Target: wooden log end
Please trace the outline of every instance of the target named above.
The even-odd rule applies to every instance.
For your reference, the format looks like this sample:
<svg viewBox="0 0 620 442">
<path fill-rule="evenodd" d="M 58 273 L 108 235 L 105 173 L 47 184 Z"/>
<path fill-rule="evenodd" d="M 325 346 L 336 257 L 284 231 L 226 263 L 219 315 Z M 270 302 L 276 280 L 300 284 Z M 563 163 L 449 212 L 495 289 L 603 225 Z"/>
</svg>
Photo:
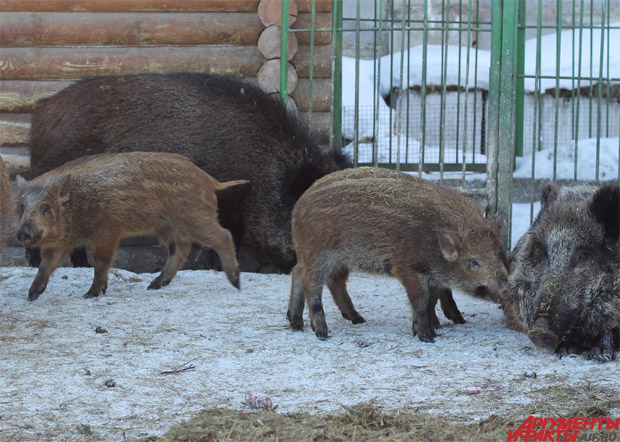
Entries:
<svg viewBox="0 0 620 442">
<path fill-rule="evenodd" d="M 281 25 L 271 25 L 264 29 L 260 35 L 258 41 L 258 49 L 265 58 L 269 59 L 280 58 L 281 56 Z M 288 42 L 288 60 L 290 61 L 296 53 L 298 49 L 298 44 L 296 36 L 293 34 L 289 34 Z"/>
<path fill-rule="evenodd" d="M 264 63 L 257 74 L 258 83 L 263 90 L 268 93 L 279 92 L 280 90 L 280 59 L 273 59 Z M 290 63 L 288 63 L 287 86 L 287 91 L 289 94 L 293 92 L 297 86 L 298 78 L 296 70 Z"/>
<path fill-rule="evenodd" d="M 276 25 L 280 25 L 282 22 L 282 4 L 281 0 L 261 0 L 257 8 L 259 17 L 265 26 Z M 294 0 L 289 0 L 289 27 L 296 21 L 298 13 L 298 9 Z"/>
</svg>

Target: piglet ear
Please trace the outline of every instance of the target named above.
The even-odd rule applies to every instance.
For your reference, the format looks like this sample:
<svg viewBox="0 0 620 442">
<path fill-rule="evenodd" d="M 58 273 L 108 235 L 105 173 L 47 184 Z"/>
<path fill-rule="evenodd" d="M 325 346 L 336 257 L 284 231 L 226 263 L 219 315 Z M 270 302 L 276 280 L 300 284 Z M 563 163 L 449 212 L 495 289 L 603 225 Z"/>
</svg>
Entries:
<svg viewBox="0 0 620 442">
<path fill-rule="evenodd" d="M 554 183 L 550 182 L 543 187 L 542 192 L 541 198 L 542 204 L 542 208 L 546 208 L 557 199 L 558 193 L 557 189 Z"/>
<path fill-rule="evenodd" d="M 605 234 L 607 239 L 618 243 L 620 234 L 620 185 L 617 183 L 607 183 L 603 185 L 595 192 L 589 205 L 589 209 L 598 222 L 602 224 L 605 230 Z"/>
<path fill-rule="evenodd" d="M 66 203 L 69 200 L 72 188 L 71 175 L 65 175 L 60 181 L 57 186 L 57 189 L 59 201 L 62 204 Z"/>
<path fill-rule="evenodd" d="M 444 229 L 441 229 L 438 233 L 438 238 L 441 251 L 443 256 L 446 261 L 453 262 L 458 258 L 462 243 L 461 237 L 455 232 Z"/>
</svg>

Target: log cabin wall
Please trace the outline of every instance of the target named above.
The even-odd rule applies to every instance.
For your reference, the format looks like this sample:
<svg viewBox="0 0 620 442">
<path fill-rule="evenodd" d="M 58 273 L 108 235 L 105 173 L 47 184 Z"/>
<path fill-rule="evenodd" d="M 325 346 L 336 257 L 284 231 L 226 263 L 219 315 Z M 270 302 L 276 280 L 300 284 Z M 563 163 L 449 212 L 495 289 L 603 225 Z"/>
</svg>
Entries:
<svg viewBox="0 0 620 442">
<path fill-rule="evenodd" d="M 277 93 L 279 82 L 281 0 L 0 0 L 0 151 L 13 177 L 17 172 L 28 176 L 29 156 L 28 148 L 30 113 L 38 100 L 53 94 L 83 77 L 143 73 L 204 72 L 237 75 L 258 82 L 268 92 Z M 322 32 L 315 35 L 312 111 L 312 125 L 322 145 L 329 143 L 331 92 L 331 33 Z M 295 81 L 289 89 L 294 105 L 302 114 L 308 110 L 310 36 L 306 33 L 296 33 L 296 42 L 289 47 L 290 70 Z M 310 27 L 311 0 L 291 0 L 291 28 L 305 29 Z M 332 0 L 316 0 L 316 28 L 331 28 Z"/>
</svg>

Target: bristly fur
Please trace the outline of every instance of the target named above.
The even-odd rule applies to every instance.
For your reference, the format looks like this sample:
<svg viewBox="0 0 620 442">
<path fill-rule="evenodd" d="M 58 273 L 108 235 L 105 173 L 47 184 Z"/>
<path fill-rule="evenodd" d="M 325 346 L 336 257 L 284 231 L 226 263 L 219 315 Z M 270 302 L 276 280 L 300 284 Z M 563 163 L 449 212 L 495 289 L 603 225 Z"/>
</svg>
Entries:
<svg viewBox="0 0 620 442">
<path fill-rule="evenodd" d="M 620 264 L 619 247 L 620 188 L 617 182 L 611 182 L 598 187 L 585 185 L 556 189 L 552 183 L 546 186 L 542 193 L 543 207 L 529 231 L 519 240 L 511 254 L 510 265 L 510 279 L 511 295 L 503 302 L 509 326 L 528 332 L 538 327 L 535 336 L 541 343 L 560 348 L 570 348 L 585 351 L 592 351 L 599 357 L 601 352 L 609 359 L 613 356 L 608 344 L 604 342 L 610 331 L 617 337 L 620 329 Z M 614 337 L 616 349 L 620 347 L 620 341 Z"/>
<path fill-rule="evenodd" d="M 260 260 L 255 266 L 243 270 L 265 270 L 288 272 L 296 262 L 290 234 L 291 211 L 296 200 L 316 179 L 351 164 L 339 151 L 320 148 L 304 121 L 291 113 L 277 98 L 267 95 L 258 86 L 234 77 L 199 73 L 177 73 L 173 74 L 148 74 L 92 78 L 81 81 L 38 103 L 32 115 L 31 143 L 32 175 L 36 176 L 75 158 L 102 152 L 155 151 L 179 153 L 187 156 L 202 169 L 220 181 L 246 179 L 252 183 L 245 188 L 222 192 L 219 198 L 221 223 L 232 232 L 238 245 L 251 250 Z"/>
</svg>

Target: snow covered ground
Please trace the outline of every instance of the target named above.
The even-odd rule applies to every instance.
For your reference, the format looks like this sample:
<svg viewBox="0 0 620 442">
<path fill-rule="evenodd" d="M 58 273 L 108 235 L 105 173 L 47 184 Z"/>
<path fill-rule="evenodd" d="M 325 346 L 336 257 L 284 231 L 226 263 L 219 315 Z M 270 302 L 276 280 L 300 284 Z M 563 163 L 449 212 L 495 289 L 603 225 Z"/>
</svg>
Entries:
<svg viewBox="0 0 620 442">
<path fill-rule="evenodd" d="M 204 407 L 248 408 L 242 403 L 248 389 L 270 395 L 279 412 L 306 411 L 316 413 L 343 411 L 341 407 L 371 400 L 388 410 L 413 406 L 417 411 L 464 421 L 480 420 L 490 415 L 515 416 L 540 403 L 556 405 L 553 392 L 555 388 L 589 389 L 593 385 L 612 395 L 620 395 L 620 361 L 599 365 L 580 356 L 559 359 L 549 351 L 534 347 L 525 335 L 507 329 L 498 306 L 456 292 L 455 299 L 468 323 L 454 325 L 437 312 L 443 325 L 435 344 L 423 344 L 411 334 L 411 313 L 404 290 L 394 278 L 354 274 L 349 286 L 352 299 L 368 323 L 355 326 L 341 318 L 328 293 L 324 293 L 330 339 L 320 342 L 309 329 L 297 333 L 289 329 L 285 316 L 290 282 L 288 275 L 242 274 L 242 291 L 232 288 L 222 273 L 210 271 L 181 271 L 171 285 L 157 292 L 145 290 L 153 275 L 112 270 L 107 295 L 95 300 L 81 298 L 92 280 L 92 269 L 58 268 L 44 294 L 32 304 L 25 299 L 36 269 L 4 267 L 0 273 L 0 439 L 65 440 L 95 439 L 120 440 L 159 434 Z M 515 239 L 528 228 L 530 205 L 515 205 Z M 161 373 L 190 365 L 196 368 L 176 374 Z M 467 387 L 480 387 L 481 394 L 467 395 Z M 524 376 L 525 372 L 536 372 L 536 378 Z M 107 333 L 95 332 L 101 326 Z"/>
</svg>

